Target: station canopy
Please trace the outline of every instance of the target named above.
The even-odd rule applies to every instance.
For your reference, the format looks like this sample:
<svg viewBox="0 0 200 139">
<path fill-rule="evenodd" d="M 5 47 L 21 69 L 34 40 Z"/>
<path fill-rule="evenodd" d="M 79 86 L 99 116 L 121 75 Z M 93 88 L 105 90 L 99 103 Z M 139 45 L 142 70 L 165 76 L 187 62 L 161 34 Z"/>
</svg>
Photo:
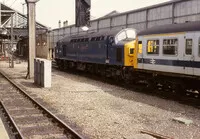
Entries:
<svg viewBox="0 0 200 139">
<path fill-rule="evenodd" d="M 21 13 L 17 11 L 2 3 L 0 3 L 0 11 L 1 9 L 0 16 L 1 16 L 0 21 L 0 37 L 3 38 L 6 36 L 9 36 L 10 31 L 11 27 L 11 18 L 13 15 L 13 26 L 14 30 L 13 35 L 20 37 L 28 37 L 28 32 L 27 15 Z M 36 34 L 41 34 L 47 31 L 48 28 L 44 25 L 38 22 L 36 22 Z"/>
</svg>

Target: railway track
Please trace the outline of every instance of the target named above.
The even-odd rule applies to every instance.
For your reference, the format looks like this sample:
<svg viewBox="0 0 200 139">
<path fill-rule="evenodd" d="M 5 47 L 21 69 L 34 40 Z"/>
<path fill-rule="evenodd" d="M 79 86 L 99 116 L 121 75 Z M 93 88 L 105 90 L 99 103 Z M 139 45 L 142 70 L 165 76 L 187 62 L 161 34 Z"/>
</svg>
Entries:
<svg viewBox="0 0 200 139">
<path fill-rule="evenodd" d="M 11 129 L 12 136 L 17 139 L 41 139 L 39 138 L 46 139 L 44 138 L 53 139 L 82 139 L 84 138 L 62 121 L 53 114 L 43 106 L 35 100 L 32 98 L 22 89 L 1 72 L 0 73 L 0 110 L 3 116 L 2 118 L 6 120 L 6 124 L 9 124 L 9 129 Z"/>
</svg>

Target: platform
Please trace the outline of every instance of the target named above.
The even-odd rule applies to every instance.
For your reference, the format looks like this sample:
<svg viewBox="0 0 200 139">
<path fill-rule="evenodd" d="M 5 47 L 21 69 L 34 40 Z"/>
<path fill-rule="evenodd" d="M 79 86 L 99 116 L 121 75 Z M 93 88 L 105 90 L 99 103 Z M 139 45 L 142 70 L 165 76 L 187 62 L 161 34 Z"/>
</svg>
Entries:
<svg viewBox="0 0 200 139">
<path fill-rule="evenodd" d="M 9 137 L 3 123 L 1 119 L 0 120 L 0 139 L 9 139 Z"/>
</svg>

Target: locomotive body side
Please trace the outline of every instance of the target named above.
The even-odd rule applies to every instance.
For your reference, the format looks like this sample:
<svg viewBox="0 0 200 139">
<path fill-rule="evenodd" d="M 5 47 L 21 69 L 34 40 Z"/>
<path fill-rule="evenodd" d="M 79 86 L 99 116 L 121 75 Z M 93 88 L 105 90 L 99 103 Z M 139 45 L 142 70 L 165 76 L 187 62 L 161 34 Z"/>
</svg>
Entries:
<svg viewBox="0 0 200 139">
<path fill-rule="evenodd" d="M 56 56 L 55 60 L 56 60 L 58 65 L 61 69 L 74 68 L 80 70 L 92 72 L 100 73 L 109 77 L 123 78 L 127 77 L 127 73 L 130 79 L 132 77 L 128 71 L 133 71 L 134 62 L 133 60 L 134 50 L 136 43 L 135 39 L 136 35 L 136 31 L 132 29 L 122 29 L 124 30 L 113 32 L 105 33 L 93 33 L 86 36 L 77 36 L 73 38 L 67 38 L 58 42 L 56 48 Z"/>
</svg>

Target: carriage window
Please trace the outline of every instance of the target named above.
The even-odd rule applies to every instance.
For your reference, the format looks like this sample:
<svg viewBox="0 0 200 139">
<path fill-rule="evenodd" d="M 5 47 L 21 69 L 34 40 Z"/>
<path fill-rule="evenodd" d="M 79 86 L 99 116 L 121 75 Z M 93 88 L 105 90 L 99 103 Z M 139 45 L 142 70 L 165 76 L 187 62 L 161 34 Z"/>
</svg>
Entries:
<svg viewBox="0 0 200 139">
<path fill-rule="evenodd" d="M 159 40 L 148 40 L 147 43 L 147 54 L 159 54 Z"/>
<path fill-rule="evenodd" d="M 141 54 L 142 54 L 142 41 L 139 41 L 138 44 L 138 53 Z"/>
<path fill-rule="evenodd" d="M 192 55 L 192 39 L 186 39 L 186 43 L 185 52 L 186 55 Z"/>
<path fill-rule="evenodd" d="M 178 39 L 164 39 L 163 42 L 163 54 L 172 55 L 176 55 L 177 54 L 178 46 Z"/>
</svg>

